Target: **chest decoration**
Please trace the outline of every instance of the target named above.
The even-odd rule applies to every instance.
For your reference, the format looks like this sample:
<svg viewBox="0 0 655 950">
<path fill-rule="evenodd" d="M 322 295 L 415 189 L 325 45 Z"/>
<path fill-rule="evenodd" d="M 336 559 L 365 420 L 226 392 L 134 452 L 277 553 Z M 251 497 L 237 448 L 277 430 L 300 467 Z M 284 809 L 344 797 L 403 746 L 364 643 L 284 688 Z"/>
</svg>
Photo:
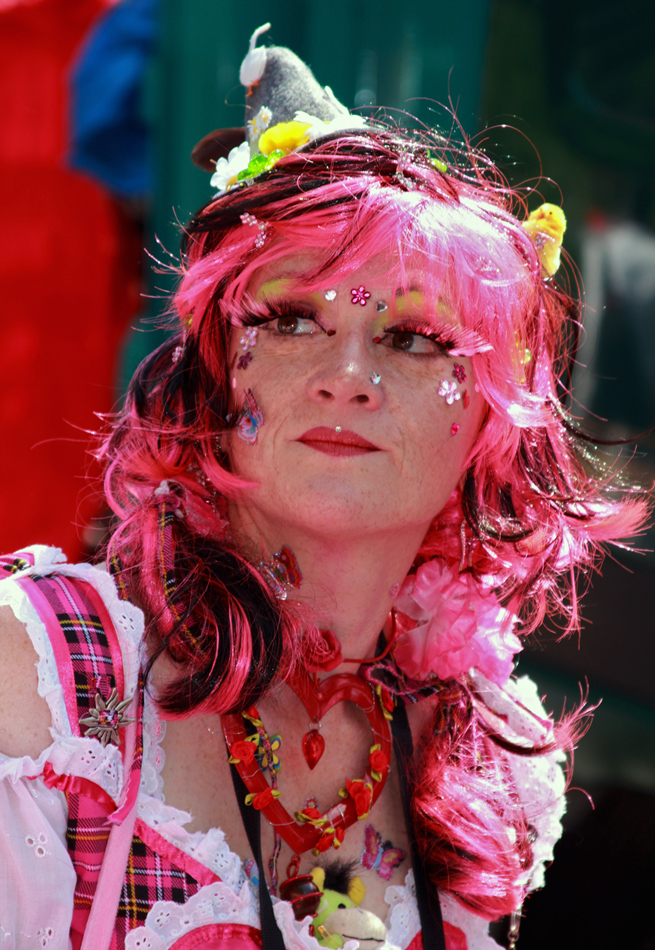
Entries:
<svg viewBox="0 0 655 950">
<path fill-rule="evenodd" d="M 222 723 L 231 763 L 235 765 L 247 789 L 246 804 L 260 811 L 297 856 L 311 850 L 316 855 L 341 846 L 347 829 L 357 821 L 366 818 L 383 790 L 387 778 L 391 754 L 391 735 L 389 723 L 393 701 L 383 686 L 373 687 L 356 675 L 340 673 L 318 682 L 314 675 L 303 673 L 290 684 L 313 722 L 318 723 L 335 706 L 342 702 L 352 702 L 364 712 L 372 729 L 372 742 L 369 748 L 369 765 L 364 777 L 352 779 L 344 776 L 346 782 L 338 791 L 339 799 L 324 813 L 313 807 L 305 807 L 291 815 L 282 802 L 279 790 L 268 781 L 258 762 L 257 752 L 263 723 L 256 708 L 252 706 L 240 714 L 223 715 Z M 305 749 L 308 765 L 312 766 Z"/>
</svg>

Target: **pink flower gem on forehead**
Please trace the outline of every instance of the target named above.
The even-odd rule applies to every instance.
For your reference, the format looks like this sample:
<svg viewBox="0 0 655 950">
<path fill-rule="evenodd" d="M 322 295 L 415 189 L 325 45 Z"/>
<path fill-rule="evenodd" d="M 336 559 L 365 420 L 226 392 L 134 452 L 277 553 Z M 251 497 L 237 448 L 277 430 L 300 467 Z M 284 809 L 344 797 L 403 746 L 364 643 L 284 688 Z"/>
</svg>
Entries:
<svg viewBox="0 0 655 950">
<path fill-rule="evenodd" d="M 357 288 L 351 289 L 351 297 L 352 295 L 351 304 L 359 304 L 364 307 L 372 294 L 365 289 L 364 285 L 361 285 Z"/>
</svg>

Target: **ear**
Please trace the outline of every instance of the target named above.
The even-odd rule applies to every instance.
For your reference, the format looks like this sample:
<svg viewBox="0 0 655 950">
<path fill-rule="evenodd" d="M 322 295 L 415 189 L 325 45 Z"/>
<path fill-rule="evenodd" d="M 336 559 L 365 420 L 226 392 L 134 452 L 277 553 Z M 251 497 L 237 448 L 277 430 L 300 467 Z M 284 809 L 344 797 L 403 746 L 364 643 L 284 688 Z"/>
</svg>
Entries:
<svg viewBox="0 0 655 950">
<path fill-rule="evenodd" d="M 310 871 L 310 875 L 316 885 L 321 892 L 324 888 L 325 872 L 324 868 L 320 867 L 315 867 Z"/>
<path fill-rule="evenodd" d="M 357 906 L 361 904 L 366 894 L 366 888 L 360 877 L 356 876 L 351 879 L 348 889 L 348 895 L 355 905 Z"/>
</svg>

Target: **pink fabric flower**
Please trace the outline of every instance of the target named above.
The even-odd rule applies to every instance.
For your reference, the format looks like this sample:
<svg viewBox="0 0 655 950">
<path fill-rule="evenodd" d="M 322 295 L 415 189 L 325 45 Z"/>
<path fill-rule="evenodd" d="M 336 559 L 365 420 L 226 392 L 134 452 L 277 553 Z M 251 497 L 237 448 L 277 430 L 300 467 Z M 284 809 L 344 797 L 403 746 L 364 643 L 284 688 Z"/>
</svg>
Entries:
<svg viewBox="0 0 655 950">
<path fill-rule="evenodd" d="M 514 654 L 522 649 L 520 641 L 512 631 L 516 619 L 500 606 L 496 596 L 467 574 L 455 574 L 442 562 L 432 561 L 420 566 L 415 577 L 411 575 L 405 580 L 395 605 L 397 609 L 416 622 L 416 626 L 400 634 L 394 652 L 394 658 L 402 670 L 413 679 L 425 679 L 435 673 L 440 679 L 461 678 L 473 666 L 499 686 L 504 684 L 512 672 Z"/>
</svg>

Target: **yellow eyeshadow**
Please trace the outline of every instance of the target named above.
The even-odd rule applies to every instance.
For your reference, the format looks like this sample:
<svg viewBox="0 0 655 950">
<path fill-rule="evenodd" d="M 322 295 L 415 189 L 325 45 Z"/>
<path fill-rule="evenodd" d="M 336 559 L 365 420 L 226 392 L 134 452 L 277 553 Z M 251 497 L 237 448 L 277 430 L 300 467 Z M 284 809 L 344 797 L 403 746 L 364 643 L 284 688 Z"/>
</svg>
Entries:
<svg viewBox="0 0 655 950">
<path fill-rule="evenodd" d="M 256 295 L 256 299 L 266 298 L 277 295 L 281 296 L 286 294 L 292 282 L 290 278 L 276 278 L 265 282 L 259 289 Z"/>
<path fill-rule="evenodd" d="M 429 316 L 425 311 L 425 296 L 422 291 L 416 290 L 411 290 L 406 294 L 398 294 L 394 305 L 396 313 L 400 315 L 420 310 L 425 318 L 429 320 Z M 436 311 L 433 305 L 430 306 L 430 313 L 434 315 L 439 315 L 448 318 L 448 322 L 452 322 L 454 315 L 453 310 L 442 300 L 438 300 L 436 307 Z"/>
</svg>

